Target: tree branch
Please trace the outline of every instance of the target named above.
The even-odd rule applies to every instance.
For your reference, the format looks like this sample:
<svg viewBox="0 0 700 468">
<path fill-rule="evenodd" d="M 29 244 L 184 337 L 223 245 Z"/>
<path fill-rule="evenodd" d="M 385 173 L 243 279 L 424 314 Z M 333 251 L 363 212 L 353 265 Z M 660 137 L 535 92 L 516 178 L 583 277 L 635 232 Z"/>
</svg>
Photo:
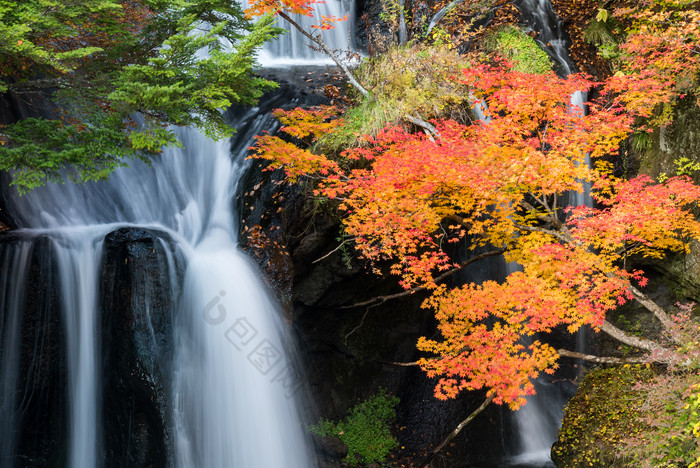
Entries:
<svg viewBox="0 0 700 468">
<path fill-rule="evenodd" d="M 631 335 L 616 327 L 607 321 L 604 321 L 600 328 L 605 333 L 619 341 L 630 346 L 645 350 L 651 352 L 662 349 L 664 348 L 657 342 L 643 338 L 638 337 Z"/>
<path fill-rule="evenodd" d="M 444 448 L 449 442 L 461 432 L 461 430 L 479 414 L 490 404 L 494 396 L 490 396 L 475 410 L 464 420 L 458 424 L 456 428 L 435 448 L 421 465 L 424 468 L 426 468 L 438 452 Z"/>
<path fill-rule="evenodd" d="M 412 367 L 417 366 L 419 365 L 417 361 L 411 362 L 399 362 L 385 361 L 373 358 L 372 361 L 382 364 L 397 366 L 404 367 Z"/>
<path fill-rule="evenodd" d="M 424 286 L 419 286 L 399 293 L 383 296 L 377 296 L 371 299 L 362 302 L 340 307 L 338 309 L 347 309 L 371 305 L 378 305 L 387 301 L 410 295 L 428 289 Z M 506 249 L 501 249 L 483 253 L 464 261 L 454 268 L 440 275 L 433 280 L 437 283 L 442 281 L 461 270 L 470 264 L 492 256 L 500 255 L 504 253 Z"/>
<path fill-rule="evenodd" d="M 630 283 L 629 289 L 634 296 L 635 300 L 653 314 L 662 324 L 667 331 L 670 331 L 673 327 L 673 322 L 666 312 L 650 298 L 645 294 L 632 285 Z"/>
<path fill-rule="evenodd" d="M 345 339 L 344 344 L 346 349 L 347 349 L 349 337 L 359 329 L 361 328 L 368 314 L 370 309 L 376 305 L 370 305 L 366 310 L 363 315 L 359 324 L 355 327 L 348 333 L 345 335 Z"/>
<path fill-rule="evenodd" d="M 328 257 L 334 253 L 335 252 L 342 248 L 343 245 L 351 241 L 353 239 L 344 239 L 338 246 L 323 256 L 311 262 L 313 264 L 317 263 Z"/>
<path fill-rule="evenodd" d="M 539 232 L 543 233 L 548 234 L 562 241 L 563 242 L 568 243 L 571 241 L 565 235 L 560 232 L 549 229 L 531 226 L 524 225 L 516 223 L 514 223 L 514 226 L 522 230 L 530 232 Z"/>
<path fill-rule="evenodd" d="M 320 47 L 323 52 L 327 55 L 339 66 L 346 76 L 351 84 L 365 97 L 369 96 L 369 92 L 359 83 L 352 72 L 344 62 L 340 60 L 326 44 L 320 36 L 314 36 L 306 31 L 288 15 L 284 11 L 280 11 L 277 13 L 303 35 Z"/>
<path fill-rule="evenodd" d="M 68 85 L 68 81 L 63 78 L 44 78 L 28 81 L 21 81 L 7 85 L 8 91 L 12 91 L 21 93 L 34 92 L 41 90 L 64 87 Z"/>
<path fill-rule="evenodd" d="M 604 357 L 586 354 L 558 348 L 557 353 L 561 356 L 578 359 L 599 364 L 618 364 L 641 363 L 645 363 L 652 362 L 652 359 L 648 356 L 632 357 L 628 358 L 608 357 Z"/>
<path fill-rule="evenodd" d="M 435 136 L 440 137 L 438 130 L 431 124 L 418 117 L 416 117 L 409 115 L 405 115 L 404 118 L 410 122 L 425 129 L 429 134 Z"/>
</svg>

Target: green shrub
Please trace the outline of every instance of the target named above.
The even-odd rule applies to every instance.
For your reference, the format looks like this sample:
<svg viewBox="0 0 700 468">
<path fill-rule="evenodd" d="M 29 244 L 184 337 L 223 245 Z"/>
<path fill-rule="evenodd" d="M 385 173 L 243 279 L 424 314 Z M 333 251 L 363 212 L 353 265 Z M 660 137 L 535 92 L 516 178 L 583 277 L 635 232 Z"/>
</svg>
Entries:
<svg viewBox="0 0 700 468">
<path fill-rule="evenodd" d="M 620 42 L 623 40 L 622 32 L 624 29 L 620 23 L 614 19 L 607 16 L 593 19 L 584 32 L 584 40 L 598 48 L 598 52 L 601 57 L 612 62 L 610 64 L 613 71 L 617 69 L 617 63 L 621 54 L 619 47 Z"/>
<path fill-rule="evenodd" d="M 467 65 L 457 51 L 443 45 L 411 45 L 404 47 L 393 47 L 380 56 L 370 58 L 354 71 L 358 79 L 369 92 L 369 96 L 365 97 L 359 96 L 355 105 L 344 114 L 345 125 L 326 136 L 319 142 L 323 151 L 338 152 L 350 147 L 356 147 L 363 144 L 362 135 L 375 136 L 388 125 L 398 125 L 405 123 L 404 116 L 419 116 L 425 120 L 436 118 L 449 118 L 465 112 L 463 104 L 468 100 L 466 86 L 460 82 L 462 71 Z"/>
<path fill-rule="evenodd" d="M 387 394 L 383 388 L 378 393 L 352 408 L 344 420 L 337 422 L 323 420 L 310 428 L 311 432 L 322 437 L 336 436 L 348 446 L 346 461 L 353 466 L 359 463 L 384 463 L 388 455 L 397 445 L 397 440 L 390 434 L 389 422 L 396 417 L 394 407 L 400 402 L 397 397 Z"/>
</svg>

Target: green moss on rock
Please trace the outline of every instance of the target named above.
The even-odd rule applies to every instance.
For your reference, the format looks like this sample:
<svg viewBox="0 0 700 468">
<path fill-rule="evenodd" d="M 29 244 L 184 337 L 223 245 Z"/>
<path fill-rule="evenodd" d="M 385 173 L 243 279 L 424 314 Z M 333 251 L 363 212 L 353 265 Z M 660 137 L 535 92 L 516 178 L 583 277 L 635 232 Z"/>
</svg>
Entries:
<svg viewBox="0 0 700 468">
<path fill-rule="evenodd" d="M 630 467 L 630 461 L 618 458 L 618 448 L 625 437 L 638 433 L 646 428 L 637 419 L 641 404 L 638 393 L 633 387 L 636 383 L 648 381 L 653 377 L 653 371 L 643 366 L 626 366 L 594 370 L 586 376 L 577 393 L 567 405 L 559 437 L 552 449 L 552 458 L 559 468 L 598 467 Z"/>
<path fill-rule="evenodd" d="M 515 27 L 510 26 L 506 26 L 485 40 L 485 48 L 490 51 L 495 51 L 514 63 L 513 69 L 519 72 L 535 74 L 543 74 L 552 70 L 552 64 L 546 52 L 540 48 L 534 39 Z"/>
</svg>

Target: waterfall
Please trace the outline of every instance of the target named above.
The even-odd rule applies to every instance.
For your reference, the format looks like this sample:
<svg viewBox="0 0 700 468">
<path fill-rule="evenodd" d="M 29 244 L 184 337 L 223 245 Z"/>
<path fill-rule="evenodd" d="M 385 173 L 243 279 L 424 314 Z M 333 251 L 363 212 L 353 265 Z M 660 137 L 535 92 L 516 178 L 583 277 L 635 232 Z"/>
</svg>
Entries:
<svg viewBox="0 0 700 468">
<path fill-rule="evenodd" d="M 551 446 L 556 440 L 563 416 L 563 409 L 574 388 L 561 382 L 556 383 L 546 376 L 542 376 L 534 382 L 536 394 L 526 398 L 527 403 L 514 414 L 514 420 L 519 438 L 518 450 L 509 457 L 506 463 L 511 466 L 543 467 L 554 466 L 550 459 Z M 561 76 L 566 76 L 576 71 L 576 66 L 567 51 L 569 43 L 562 23 L 555 13 L 550 0 L 519 0 L 516 4 L 523 19 L 531 29 L 537 32 L 537 41 L 553 60 L 555 70 Z M 569 196 L 569 204 L 575 206 L 583 205 L 591 206 L 590 185 L 585 183 L 582 192 L 572 192 Z M 570 104 L 572 112 L 585 113 L 586 93 L 579 91 L 571 96 Z M 585 332 L 579 332 L 577 345 L 580 351 L 585 344 Z M 516 267 L 508 264 L 505 269 L 509 273 Z M 590 156 L 586 155 L 585 163 L 590 164 Z"/>
<path fill-rule="evenodd" d="M 350 51 L 352 44 L 351 33 L 353 20 L 353 2 L 349 0 L 326 0 L 326 1 L 313 4 L 314 10 L 312 17 L 298 14 L 291 15 L 295 22 L 313 34 L 320 34 L 326 44 L 331 50 L 342 51 Z M 291 65 L 324 65 L 334 63 L 323 52 L 317 51 L 308 46 L 310 41 L 284 20 L 280 19 L 277 26 L 285 30 L 284 34 L 264 46 L 260 56 L 260 63 L 266 67 L 285 67 Z M 320 24 L 323 16 L 341 18 L 347 16 L 349 20 L 336 23 L 336 27 L 328 30 L 323 30 L 312 27 Z"/>
<path fill-rule="evenodd" d="M 0 237 L 0 441 L 0 468 L 20 466 L 20 446 L 28 440 L 47 457 L 30 466 L 45 466 L 47 462 L 77 468 L 120 466 L 119 457 L 141 457 L 139 463 L 182 468 L 305 468 L 313 465 L 299 405 L 300 384 L 292 337 L 253 265 L 238 248 L 236 215 L 233 202 L 249 145 L 270 119 L 259 108 L 252 108 L 233 124 L 240 130 L 232 149 L 229 142 L 217 143 L 190 129 L 178 131 L 184 148 L 168 149 L 149 166 L 137 160 L 114 173 L 107 182 L 50 184 L 21 197 L 11 193 L 6 198 L 21 229 Z M 269 59 L 319 60 L 291 36 L 266 49 Z M 44 359 L 35 346 L 41 339 L 56 349 L 55 367 L 33 381 L 20 361 Z M 41 428 L 33 434 L 23 433 L 27 413 L 46 411 L 61 417 L 51 422 L 56 428 Z M 37 332 L 22 329 L 26 322 L 37 319 L 27 309 L 28 300 L 41 302 L 56 326 L 40 325 Z M 348 27 L 338 27 L 327 43 L 334 48 L 347 43 Z M 134 371 L 129 375 L 118 375 L 114 363 L 129 359 Z M 318 14 L 344 16 L 341 2 L 328 2 L 333 9 Z M 56 397 L 38 402 L 32 385 Z M 113 438 L 128 441 L 128 447 L 110 447 Z M 138 261 L 138 254 L 154 261 L 145 269 Z M 123 327 L 133 327 L 136 336 L 122 337 Z M 124 249 L 120 257 L 113 253 L 117 240 Z M 58 288 L 46 279 L 54 269 Z M 137 405 L 150 405 L 134 417 Z M 132 399 L 122 403 L 113 401 L 125 395 Z M 26 346 L 28 335 L 37 342 Z M 155 393 L 143 395 L 144 388 Z"/>
<path fill-rule="evenodd" d="M 29 232 L 41 233 L 53 238 L 62 286 L 62 302 L 68 349 L 70 426 L 69 467 L 80 468 L 102 465 L 100 447 L 101 381 L 104 370 L 99 367 L 98 296 L 103 239 L 119 225 L 155 226 L 169 233 L 188 260 L 184 284 L 173 315 L 176 350 L 171 363 L 172 418 L 177 467 L 302 467 L 310 464 L 294 395 L 292 365 L 286 352 L 290 347 L 286 331 L 253 266 L 237 249 L 232 203 L 236 177 L 241 171 L 240 164 L 233 164 L 226 143 L 217 144 L 190 130 L 182 133 L 185 149 L 169 151 L 150 168 L 139 163 L 119 171 L 107 182 L 78 185 L 49 185 L 15 201 L 17 212 Z M 12 388 L 17 372 L 15 347 L 21 318 L 21 299 L 5 295 L 7 320 L 3 342 L 3 415 L 15 415 Z M 2 262 L 17 265 L 2 271 L 11 271 L 15 278 L 3 277 L 3 282 L 18 281 L 9 291 L 18 291 L 26 265 L 27 245 L 19 245 L 11 255 L 5 254 Z M 3 438 L 3 454 L 10 454 L 11 437 Z M 216 316 L 211 316 L 211 301 L 220 299 Z M 147 303 L 139 308 L 148 315 Z M 244 153 L 249 141 L 237 153 Z M 7 460 L 3 466 L 14 466 Z"/>
</svg>

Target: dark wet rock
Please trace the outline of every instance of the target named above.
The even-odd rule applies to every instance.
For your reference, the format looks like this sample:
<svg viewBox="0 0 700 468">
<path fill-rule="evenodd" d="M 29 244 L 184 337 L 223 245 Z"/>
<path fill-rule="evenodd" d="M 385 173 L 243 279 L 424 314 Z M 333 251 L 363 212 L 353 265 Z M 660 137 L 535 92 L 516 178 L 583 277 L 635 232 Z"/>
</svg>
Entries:
<svg viewBox="0 0 700 468">
<path fill-rule="evenodd" d="M 322 437 L 314 435 L 313 440 L 314 444 L 318 447 L 318 451 L 323 458 L 327 458 L 335 460 L 341 460 L 348 454 L 348 447 L 337 437 Z"/>
<path fill-rule="evenodd" d="M 105 437 L 105 467 L 168 467 L 173 459 L 169 418 L 168 381 L 165 376 L 168 371 L 173 353 L 172 330 L 175 299 L 182 281 L 182 269 L 174 244 L 168 235 L 155 231 L 133 228 L 123 228 L 105 236 L 102 269 L 102 316 L 103 422 Z M 169 275 L 172 267 L 179 273 L 174 280 L 175 292 Z M 176 265 L 169 264 L 169 258 L 174 259 Z"/>
</svg>

